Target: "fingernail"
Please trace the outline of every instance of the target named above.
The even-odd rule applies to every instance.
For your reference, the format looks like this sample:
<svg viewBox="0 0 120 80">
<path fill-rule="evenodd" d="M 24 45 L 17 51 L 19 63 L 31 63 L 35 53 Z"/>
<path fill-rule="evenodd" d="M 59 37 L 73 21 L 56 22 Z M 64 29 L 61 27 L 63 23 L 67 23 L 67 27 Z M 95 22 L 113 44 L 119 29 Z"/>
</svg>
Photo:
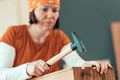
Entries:
<svg viewBox="0 0 120 80">
<path fill-rule="evenodd" d="M 104 72 L 99 73 L 102 75 L 103 73 Z"/>
</svg>

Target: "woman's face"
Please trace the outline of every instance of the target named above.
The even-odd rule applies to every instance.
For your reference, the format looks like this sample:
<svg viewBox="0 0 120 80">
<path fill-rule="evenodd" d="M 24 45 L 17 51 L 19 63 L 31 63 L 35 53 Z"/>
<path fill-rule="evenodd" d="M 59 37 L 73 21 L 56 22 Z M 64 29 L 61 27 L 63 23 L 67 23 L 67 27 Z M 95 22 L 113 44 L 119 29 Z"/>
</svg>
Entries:
<svg viewBox="0 0 120 80">
<path fill-rule="evenodd" d="M 59 12 L 60 8 L 58 5 L 49 3 L 48 4 L 40 5 L 35 9 L 35 15 L 37 19 L 38 23 L 40 26 L 40 27 L 48 30 L 53 29 L 53 27 L 54 27 L 59 16 Z"/>
</svg>

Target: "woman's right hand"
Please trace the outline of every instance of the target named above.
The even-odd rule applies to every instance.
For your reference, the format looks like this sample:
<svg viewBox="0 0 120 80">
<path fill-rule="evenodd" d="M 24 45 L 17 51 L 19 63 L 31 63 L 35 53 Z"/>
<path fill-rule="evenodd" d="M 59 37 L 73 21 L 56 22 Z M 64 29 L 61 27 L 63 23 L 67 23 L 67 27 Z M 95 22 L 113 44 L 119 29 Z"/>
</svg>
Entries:
<svg viewBox="0 0 120 80">
<path fill-rule="evenodd" d="M 50 70 L 50 68 L 45 61 L 44 61 L 40 59 L 40 60 L 35 61 L 30 63 L 28 63 L 27 68 L 27 74 L 30 76 L 40 76 L 46 73 Z"/>
</svg>

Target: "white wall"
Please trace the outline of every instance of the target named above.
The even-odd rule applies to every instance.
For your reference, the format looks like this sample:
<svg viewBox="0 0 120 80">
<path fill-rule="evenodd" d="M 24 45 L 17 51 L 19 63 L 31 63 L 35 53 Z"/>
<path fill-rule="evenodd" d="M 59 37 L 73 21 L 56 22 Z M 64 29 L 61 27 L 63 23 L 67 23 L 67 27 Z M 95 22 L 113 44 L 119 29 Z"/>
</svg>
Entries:
<svg viewBox="0 0 120 80">
<path fill-rule="evenodd" d="M 11 25 L 16 25 L 26 23 L 28 23 L 28 2 L 27 1 L 29 0 L 0 0 L 0 38 L 2 36 L 7 28 L 8 27 Z"/>
<path fill-rule="evenodd" d="M 20 24 L 27 23 L 28 23 L 29 16 L 28 7 L 28 0 L 20 0 L 18 1 L 19 7 L 18 5 L 19 9 L 19 20 L 20 22 L 19 21 Z"/>
</svg>

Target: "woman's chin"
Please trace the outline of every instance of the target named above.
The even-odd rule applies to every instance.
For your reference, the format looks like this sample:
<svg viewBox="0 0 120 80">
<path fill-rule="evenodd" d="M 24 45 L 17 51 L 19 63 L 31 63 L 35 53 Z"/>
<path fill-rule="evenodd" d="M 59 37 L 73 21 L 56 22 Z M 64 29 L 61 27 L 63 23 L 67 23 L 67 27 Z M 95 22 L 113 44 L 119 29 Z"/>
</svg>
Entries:
<svg viewBox="0 0 120 80">
<path fill-rule="evenodd" d="M 43 29 L 48 31 L 54 29 L 51 27 L 43 27 L 45 28 Z"/>
</svg>

